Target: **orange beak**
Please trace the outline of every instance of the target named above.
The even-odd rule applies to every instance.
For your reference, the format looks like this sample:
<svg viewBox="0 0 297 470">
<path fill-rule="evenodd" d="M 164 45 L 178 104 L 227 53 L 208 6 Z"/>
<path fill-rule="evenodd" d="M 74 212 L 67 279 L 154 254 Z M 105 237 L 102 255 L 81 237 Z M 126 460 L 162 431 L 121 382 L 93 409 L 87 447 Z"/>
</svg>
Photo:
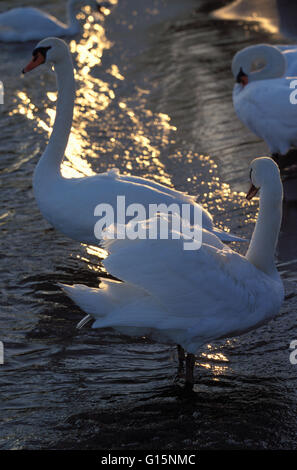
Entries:
<svg viewBox="0 0 297 470">
<path fill-rule="evenodd" d="M 248 83 L 248 76 L 242 76 L 241 80 L 241 84 L 243 85 L 244 88 Z"/>
<path fill-rule="evenodd" d="M 33 56 L 32 60 L 31 61 L 23 70 L 23 74 L 24 74 L 32 70 L 45 62 L 45 58 L 42 53 L 38 52 L 36 56 Z"/>
<path fill-rule="evenodd" d="M 259 190 L 259 188 L 257 188 L 252 184 L 246 196 L 246 199 L 250 201 L 253 197 L 255 197 Z"/>
</svg>

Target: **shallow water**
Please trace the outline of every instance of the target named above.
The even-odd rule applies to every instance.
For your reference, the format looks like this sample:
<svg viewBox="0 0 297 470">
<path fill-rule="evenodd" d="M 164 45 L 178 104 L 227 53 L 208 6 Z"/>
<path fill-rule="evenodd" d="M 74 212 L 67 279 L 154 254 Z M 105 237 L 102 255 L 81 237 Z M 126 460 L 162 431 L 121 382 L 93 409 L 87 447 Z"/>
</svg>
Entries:
<svg viewBox="0 0 297 470">
<path fill-rule="evenodd" d="M 278 260 L 286 286 L 287 296 L 280 315 L 268 324 L 242 337 L 206 346 L 197 359 L 195 395 L 186 398 L 172 381 L 176 369 L 175 354 L 173 348 L 141 339 L 130 339 L 110 330 L 74 329 L 83 314 L 57 287 L 57 282 L 79 283 L 96 286 L 98 277 L 107 275 L 100 264 L 103 254 L 100 249 L 79 245 L 53 230 L 42 217 L 34 200 L 31 184 L 34 167 L 47 142 L 55 110 L 55 77 L 45 66 L 22 78 L 20 72 L 30 58 L 34 43 L 21 44 L 1 44 L 0 77 L 5 87 L 5 103 L 0 109 L 1 252 L 0 339 L 5 345 L 5 364 L 0 366 L 1 413 L 0 444 L 2 449 L 76 448 L 185 449 L 212 448 L 295 448 L 297 400 L 297 366 L 289 363 L 289 343 L 297 338 L 296 315 L 297 311 L 296 286 L 297 282 L 296 203 L 285 203 L 283 228 L 278 249 Z M 63 167 L 64 176 L 88 175 L 116 166 L 124 173 L 144 176 L 198 196 L 198 200 L 212 213 L 218 225 L 242 236 L 251 237 L 258 203 L 248 204 L 244 198 L 250 159 L 268 152 L 266 146 L 239 123 L 233 110 L 231 97 L 233 82 L 229 63 L 238 48 L 257 42 L 289 42 L 251 22 L 218 20 L 211 17 L 210 1 L 144 0 L 114 0 L 115 7 L 106 18 L 93 18 L 87 9 L 81 16 L 84 27 L 82 35 L 69 42 L 76 63 L 77 99 L 72 135 Z M 34 3 L 60 18 L 65 18 L 62 2 L 41 0 Z M 13 3 L 4 1 L 0 11 L 5 11 Z M 234 245 L 242 253 L 245 247 Z"/>
</svg>

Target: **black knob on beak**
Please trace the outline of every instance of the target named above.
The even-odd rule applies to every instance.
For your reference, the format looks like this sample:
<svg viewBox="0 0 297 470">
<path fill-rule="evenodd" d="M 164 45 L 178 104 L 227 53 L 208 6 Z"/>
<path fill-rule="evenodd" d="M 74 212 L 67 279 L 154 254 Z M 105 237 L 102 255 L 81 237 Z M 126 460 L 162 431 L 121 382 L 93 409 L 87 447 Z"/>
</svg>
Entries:
<svg viewBox="0 0 297 470">
<path fill-rule="evenodd" d="M 240 70 L 236 78 L 236 82 L 241 84 L 241 82 L 242 84 L 244 80 L 243 79 L 248 77 L 247 74 L 246 75 L 241 67 Z"/>
</svg>

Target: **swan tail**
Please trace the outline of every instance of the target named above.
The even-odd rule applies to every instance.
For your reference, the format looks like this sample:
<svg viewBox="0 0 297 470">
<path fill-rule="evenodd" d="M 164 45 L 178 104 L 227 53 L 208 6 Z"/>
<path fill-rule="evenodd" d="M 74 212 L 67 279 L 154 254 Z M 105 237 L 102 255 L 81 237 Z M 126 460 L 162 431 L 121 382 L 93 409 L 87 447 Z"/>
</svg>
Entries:
<svg viewBox="0 0 297 470">
<path fill-rule="evenodd" d="M 127 283 L 123 283 L 118 281 L 106 279 L 101 279 L 100 288 L 91 288 L 84 285 L 77 284 L 72 286 L 58 283 L 59 287 L 71 298 L 73 302 L 79 306 L 87 315 L 78 323 L 77 328 L 81 328 L 93 319 L 98 320 L 102 320 L 119 307 L 128 304 L 136 299 L 145 296 L 145 292 L 135 286 L 131 286 Z"/>
<path fill-rule="evenodd" d="M 58 284 L 61 289 L 70 297 L 72 301 L 82 309 L 87 315 L 76 325 L 79 329 L 83 327 L 92 320 L 104 317 L 112 308 L 112 303 L 110 299 L 106 296 L 103 289 L 96 288 L 92 288 L 82 285 L 78 284 L 73 286 L 62 284 Z"/>
</svg>

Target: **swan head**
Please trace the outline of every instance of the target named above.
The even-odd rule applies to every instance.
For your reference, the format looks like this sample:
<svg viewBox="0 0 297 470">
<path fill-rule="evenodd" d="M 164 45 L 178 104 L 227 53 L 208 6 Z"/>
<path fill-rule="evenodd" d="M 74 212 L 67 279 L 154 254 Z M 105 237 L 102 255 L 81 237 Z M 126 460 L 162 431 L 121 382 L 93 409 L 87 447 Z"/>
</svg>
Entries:
<svg viewBox="0 0 297 470">
<path fill-rule="evenodd" d="M 232 62 L 232 72 L 236 82 L 240 84 L 244 87 L 251 81 L 280 77 L 284 75 L 287 65 L 286 59 L 284 55 L 277 47 L 265 44 L 259 44 L 257 45 L 249 46 L 241 50 L 234 55 Z"/>
<path fill-rule="evenodd" d="M 251 186 L 246 196 L 247 199 L 250 200 L 257 194 L 259 190 L 263 190 L 269 194 L 270 199 L 282 200 L 282 186 L 279 169 L 277 165 L 271 158 L 267 157 L 261 157 L 253 160 L 250 167 L 250 176 Z"/>
<path fill-rule="evenodd" d="M 55 65 L 60 62 L 65 61 L 65 56 L 70 54 L 68 46 L 65 41 L 57 38 L 46 38 L 39 42 L 33 51 L 33 56 L 31 61 L 23 70 L 24 74 L 45 63 L 51 63 Z"/>
<path fill-rule="evenodd" d="M 248 83 L 248 76 L 243 70 L 241 66 L 240 69 L 236 77 L 236 82 L 242 85 L 242 86 L 246 86 Z"/>
</svg>

